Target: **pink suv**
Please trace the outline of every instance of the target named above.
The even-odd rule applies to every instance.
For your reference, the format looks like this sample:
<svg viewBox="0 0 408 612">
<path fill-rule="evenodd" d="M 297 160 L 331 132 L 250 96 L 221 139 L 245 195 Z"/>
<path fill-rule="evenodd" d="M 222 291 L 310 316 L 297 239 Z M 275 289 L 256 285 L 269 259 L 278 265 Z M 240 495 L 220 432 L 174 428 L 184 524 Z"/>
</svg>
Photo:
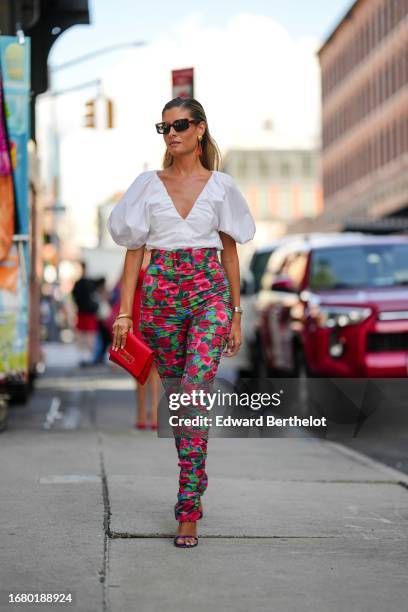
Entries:
<svg viewBox="0 0 408 612">
<path fill-rule="evenodd" d="M 298 376 L 305 371 L 309 376 L 350 377 L 408 377 L 408 236 L 381 236 L 351 233 L 329 233 L 323 236 L 306 236 L 292 241 L 277 249 L 270 258 L 262 279 L 257 301 L 257 336 L 262 360 L 261 375 L 271 376 L 282 375 Z"/>
</svg>

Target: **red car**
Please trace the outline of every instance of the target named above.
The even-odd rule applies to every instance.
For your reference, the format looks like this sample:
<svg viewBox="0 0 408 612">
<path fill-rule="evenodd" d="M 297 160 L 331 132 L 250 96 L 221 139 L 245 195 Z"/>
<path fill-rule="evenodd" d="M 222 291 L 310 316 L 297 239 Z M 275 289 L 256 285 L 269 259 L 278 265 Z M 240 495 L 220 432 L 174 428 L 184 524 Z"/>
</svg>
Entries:
<svg viewBox="0 0 408 612">
<path fill-rule="evenodd" d="M 310 236 L 294 240 L 277 249 L 271 257 L 261 281 L 261 287 L 257 301 L 257 337 L 261 359 L 261 367 L 257 374 L 268 376 L 298 376 L 304 374 L 317 377 L 408 377 L 408 236 L 381 236 L 351 233 L 329 233 L 324 236 Z"/>
</svg>

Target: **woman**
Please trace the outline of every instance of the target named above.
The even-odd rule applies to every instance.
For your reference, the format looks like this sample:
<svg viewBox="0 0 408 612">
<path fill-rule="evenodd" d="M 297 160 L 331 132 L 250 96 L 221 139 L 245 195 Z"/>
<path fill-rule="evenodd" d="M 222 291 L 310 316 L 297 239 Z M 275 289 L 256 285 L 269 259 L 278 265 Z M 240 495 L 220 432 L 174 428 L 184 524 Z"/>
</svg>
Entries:
<svg viewBox="0 0 408 612">
<path fill-rule="evenodd" d="M 175 391 L 187 392 L 212 386 L 222 354 L 232 357 L 238 352 L 241 342 L 240 276 L 236 242 L 245 243 L 255 236 L 255 224 L 248 205 L 231 176 L 218 170 L 220 159 L 218 149 L 210 134 L 204 109 L 196 99 L 177 97 L 165 105 L 162 112 L 162 122 L 156 124 L 156 132 L 163 135 L 166 148 L 162 171 L 145 171 L 139 174 L 108 217 L 108 228 L 114 241 L 127 248 L 124 266 L 124 276 L 120 314 L 113 326 L 113 350 L 125 345 L 127 332 L 132 329 L 131 310 L 136 281 L 142 261 L 144 244 L 151 252 L 151 260 L 143 281 L 140 329 L 145 340 L 155 352 L 155 362 L 167 395 Z M 190 428 L 181 426 L 173 429 L 179 461 L 180 477 L 175 516 L 180 525 L 173 543 L 180 548 L 198 545 L 196 522 L 203 516 L 201 498 L 207 487 L 205 467 L 209 427 Z M 204 406 L 199 405 L 195 412 L 209 415 Z M 218 259 L 217 250 L 221 250 L 221 264 Z"/>
<path fill-rule="evenodd" d="M 95 341 L 92 360 L 91 364 L 94 365 L 104 363 L 106 351 L 111 342 L 111 329 L 105 326 L 105 320 L 110 316 L 112 308 L 109 302 L 109 293 L 106 286 L 106 281 L 105 277 L 101 277 L 95 280 L 95 298 L 98 304 L 98 309 L 96 313 L 98 328 L 98 332 Z"/>
<path fill-rule="evenodd" d="M 75 326 L 76 324 L 78 346 L 81 352 L 86 351 L 86 358 L 80 361 L 80 365 L 83 366 L 91 364 L 93 349 L 98 328 L 98 322 L 96 314 L 98 309 L 98 304 L 95 298 L 95 281 L 87 276 L 87 265 L 85 261 L 81 261 L 81 276 L 75 283 L 72 290 L 72 296 L 77 308 L 76 319 Z"/>
</svg>

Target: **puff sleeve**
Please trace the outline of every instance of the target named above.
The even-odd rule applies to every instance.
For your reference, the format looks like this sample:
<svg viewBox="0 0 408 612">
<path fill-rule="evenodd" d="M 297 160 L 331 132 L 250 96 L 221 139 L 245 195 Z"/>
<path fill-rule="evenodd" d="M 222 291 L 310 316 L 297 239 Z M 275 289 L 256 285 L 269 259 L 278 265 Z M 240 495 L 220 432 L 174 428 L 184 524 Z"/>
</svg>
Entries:
<svg viewBox="0 0 408 612">
<path fill-rule="evenodd" d="M 224 182 L 225 196 L 222 202 L 219 202 L 219 219 L 218 230 L 230 235 L 235 241 L 241 244 L 253 239 L 256 231 L 256 226 L 247 201 L 242 194 L 231 176 L 225 173 L 224 178 Z"/>
<path fill-rule="evenodd" d="M 114 242 L 129 249 L 136 249 L 145 244 L 149 233 L 150 226 L 148 206 L 145 201 L 145 195 L 151 173 L 150 171 L 146 171 L 139 174 L 121 198 L 112 209 L 107 221 L 107 228 Z"/>
</svg>

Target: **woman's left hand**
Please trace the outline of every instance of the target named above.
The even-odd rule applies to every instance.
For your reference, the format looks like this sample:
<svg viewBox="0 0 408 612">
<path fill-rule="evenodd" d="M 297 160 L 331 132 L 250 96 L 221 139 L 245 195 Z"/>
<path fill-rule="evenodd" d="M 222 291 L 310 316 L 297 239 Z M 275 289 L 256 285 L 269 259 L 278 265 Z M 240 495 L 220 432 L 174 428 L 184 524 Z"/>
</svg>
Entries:
<svg viewBox="0 0 408 612">
<path fill-rule="evenodd" d="M 236 315 L 238 316 L 233 315 L 232 320 L 231 328 L 228 340 L 226 344 L 222 354 L 227 357 L 231 357 L 235 356 L 238 352 L 242 343 L 241 338 L 241 327 L 240 314 Z"/>
</svg>

